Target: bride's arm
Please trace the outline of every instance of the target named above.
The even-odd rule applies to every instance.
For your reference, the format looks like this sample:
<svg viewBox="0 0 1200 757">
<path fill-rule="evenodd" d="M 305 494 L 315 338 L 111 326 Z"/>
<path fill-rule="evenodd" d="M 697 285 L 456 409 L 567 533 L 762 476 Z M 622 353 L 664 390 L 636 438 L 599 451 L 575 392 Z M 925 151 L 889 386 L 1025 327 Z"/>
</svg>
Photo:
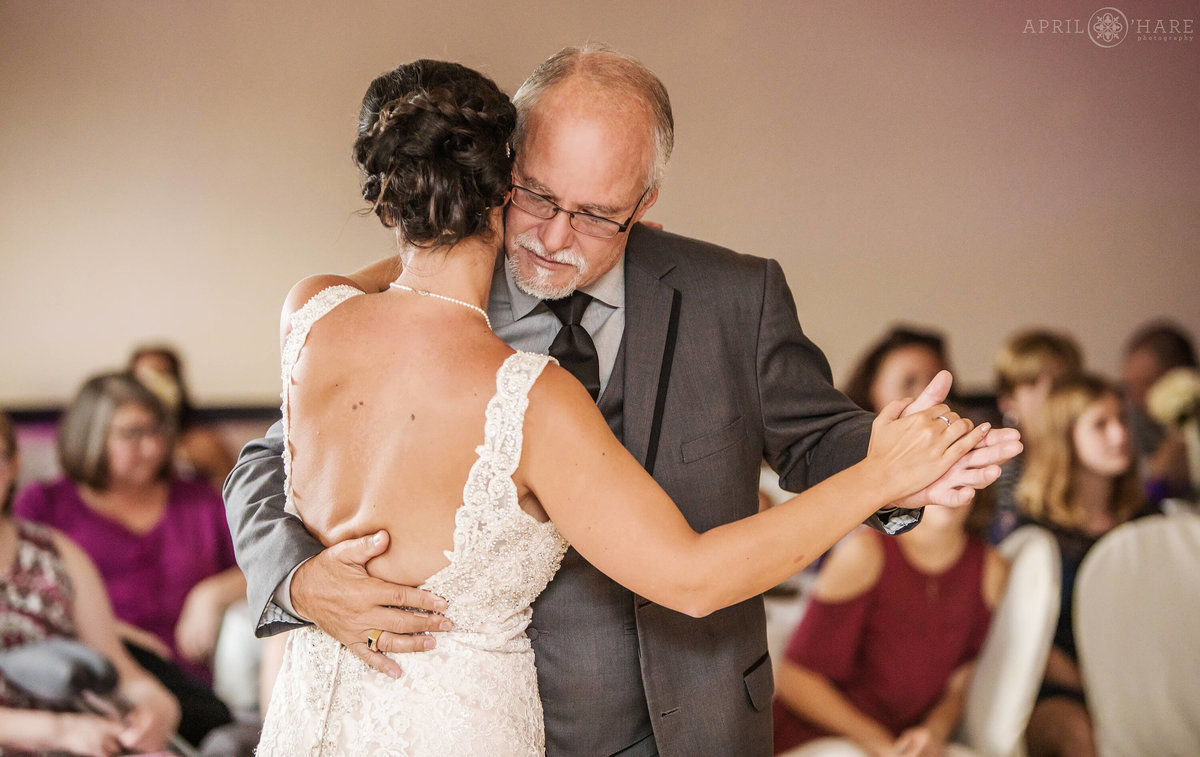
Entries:
<svg viewBox="0 0 1200 757">
<path fill-rule="evenodd" d="M 870 448 L 864 460 L 773 509 L 697 534 L 670 498 L 619 443 L 583 388 L 563 369 L 550 364 L 531 392 L 519 480 L 531 489 L 564 536 L 591 564 L 640 596 L 697 618 L 757 595 L 803 568 L 883 505 L 914 492 L 933 482 L 987 433 L 987 424 L 972 431 L 970 421 L 958 419 L 950 426 L 937 417 L 958 418 L 943 405 L 901 419 L 904 403 L 892 403 L 874 422 Z"/>
</svg>

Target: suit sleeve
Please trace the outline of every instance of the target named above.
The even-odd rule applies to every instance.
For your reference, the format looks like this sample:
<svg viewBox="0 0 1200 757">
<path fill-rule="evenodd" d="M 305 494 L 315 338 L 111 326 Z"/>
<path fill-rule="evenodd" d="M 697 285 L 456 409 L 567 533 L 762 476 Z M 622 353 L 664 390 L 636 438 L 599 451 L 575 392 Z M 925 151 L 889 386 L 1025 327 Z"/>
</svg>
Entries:
<svg viewBox="0 0 1200 757">
<path fill-rule="evenodd" d="M 273 592 L 298 565 L 322 551 L 321 543 L 308 532 L 301 521 L 285 511 L 282 422 L 275 422 L 264 438 L 250 442 L 242 450 L 237 463 L 226 480 L 223 489 L 226 513 L 238 562 L 246 576 L 248 600 L 252 608 L 262 608 L 256 631 L 257 636 L 268 636 L 304 624 L 272 601 Z"/>
<path fill-rule="evenodd" d="M 860 461 L 866 455 L 873 415 L 859 408 L 833 385 L 831 369 L 823 353 L 803 332 L 798 320 L 795 303 L 780 266 L 775 260 L 766 262 L 763 303 L 756 355 L 764 432 L 765 456 L 768 463 L 780 476 L 780 486 L 790 491 L 801 491 Z M 890 534 L 899 533 L 916 525 L 920 518 L 920 511 L 882 510 L 865 522 L 872 527 Z"/>
</svg>

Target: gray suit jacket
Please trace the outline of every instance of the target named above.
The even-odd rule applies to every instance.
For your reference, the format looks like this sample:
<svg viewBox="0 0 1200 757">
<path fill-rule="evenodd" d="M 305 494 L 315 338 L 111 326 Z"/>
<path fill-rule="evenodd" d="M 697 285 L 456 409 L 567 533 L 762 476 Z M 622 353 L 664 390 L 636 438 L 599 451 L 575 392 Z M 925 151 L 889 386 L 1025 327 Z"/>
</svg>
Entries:
<svg viewBox="0 0 1200 757">
<path fill-rule="evenodd" d="M 791 294 L 778 264 L 638 225 L 633 228 L 626 253 L 626 328 L 616 367 L 600 406 L 631 453 L 651 471 L 699 532 L 756 513 L 759 466 L 764 459 L 781 475 L 782 486 L 796 492 L 858 461 L 865 453 L 872 419 L 833 387 L 824 354 L 802 333 Z M 696 620 L 636 597 L 598 573 L 571 550 L 558 576 L 535 604 L 530 634 L 535 646 L 550 755 L 602 755 L 627 747 L 650 726 L 661 755 L 770 755 L 773 679 L 767 650 L 762 600 L 756 598 Z M 251 605 L 265 608 L 259 634 L 275 633 L 293 623 L 270 602 L 270 594 L 293 567 L 321 549 L 298 521 L 282 513 L 281 435 L 277 424 L 265 438 L 247 445 L 224 490 L 240 564 L 248 574 Z"/>
</svg>

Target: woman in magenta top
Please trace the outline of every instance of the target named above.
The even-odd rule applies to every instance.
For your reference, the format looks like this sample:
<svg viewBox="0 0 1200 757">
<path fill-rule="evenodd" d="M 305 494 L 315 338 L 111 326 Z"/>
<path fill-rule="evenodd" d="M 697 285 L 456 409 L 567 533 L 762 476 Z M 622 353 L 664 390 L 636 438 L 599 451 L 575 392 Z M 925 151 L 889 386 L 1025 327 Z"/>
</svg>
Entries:
<svg viewBox="0 0 1200 757">
<path fill-rule="evenodd" d="M 965 526 L 970 510 L 930 507 L 919 527 L 894 539 L 860 528 L 831 553 L 819 575 L 813 596 L 778 671 L 774 713 L 776 753 L 830 734 L 849 738 L 872 755 L 913 755 L 940 754 L 962 715 L 963 698 L 973 662 L 979 652 L 1007 575 L 1006 563 L 978 536 L 988 519 L 977 513 L 970 534 Z"/>
<path fill-rule="evenodd" d="M 86 551 L 100 570 L 119 620 L 153 636 L 152 651 L 165 650 L 184 670 L 200 680 L 211 683 L 211 671 L 206 663 L 208 654 L 194 654 L 197 648 L 185 646 L 190 629 L 179 627 L 190 622 L 205 626 L 196 632 L 212 638 L 196 640 L 196 646 L 211 654 L 221 619 L 218 597 L 191 600 L 210 607 L 190 609 L 207 617 L 192 620 L 182 617 L 192 591 L 208 592 L 204 582 L 236 569 L 231 540 L 220 497 L 204 482 L 175 479 L 168 484 L 162 517 L 145 532 L 132 531 L 126 524 L 90 508 L 74 481 L 62 479 L 50 484 L 34 484 L 22 492 L 17 508 L 21 517 L 50 525 L 67 534 Z M 127 630 L 125 635 L 135 643 L 146 640 L 142 633 Z"/>
<path fill-rule="evenodd" d="M 174 478 L 171 471 L 173 429 L 156 397 L 128 374 L 100 374 L 86 382 L 59 422 L 58 455 L 66 477 L 54 483 L 30 485 L 18 498 L 15 509 L 20 517 L 54 526 L 79 544 L 99 568 L 119 623 L 119 633 L 139 662 L 155 673 L 180 700 L 183 710 L 182 735 L 190 739 L 228 720 L 228 711 L 206 690 L 212 676 L 209 665 L 226 608 L 245 594 L 245 579 L 236 564 L 221 497 L 205 483 Z M 210 713 L 198 727 L 193 716 L 198 710 Z"/>
<path fill-rule="evenodd" d="M 107 656 L 118 673 L 118 693 L 130 707 L 124 718 L 110 719 L 92 713 L 55 712 L 0 672 L 0 755 L 59 754 L 112 754 L 163 750 L 180 719 L 179 707 L 168 691 L 136 664 L 119 642 L 112 612 L 97 571 L 79 548 L 54 530 L 10 516 L 19 463 L 14 430 L 6 416 L 0 411 L 0 651 L 8 652 L 56 639 L 73 639 Z"/>
</svg>

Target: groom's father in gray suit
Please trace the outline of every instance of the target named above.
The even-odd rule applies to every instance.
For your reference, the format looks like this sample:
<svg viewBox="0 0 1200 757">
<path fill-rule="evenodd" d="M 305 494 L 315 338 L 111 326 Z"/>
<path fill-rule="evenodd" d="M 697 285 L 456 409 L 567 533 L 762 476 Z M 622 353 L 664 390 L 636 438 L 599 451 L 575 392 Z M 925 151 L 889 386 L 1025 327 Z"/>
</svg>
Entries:
<svg viewBox="0 0 1200 757">
<path fill-rule="evenodd" d="M 674 136 L 669 101 L 660 80 L 635 61 L 603 49 L 561 51 L 539 67 L 514 97 L 519 113 L 511 204 L 506 213 L 505 253 L 497 265 L 488 310 L 497 333 L 517 349 L 553 353 L 591 390 L 614 432 L 674 499 L 693 527 L 701 531 L 755 513 L 760 464 L 764 459 L 780 474 L 783 487 L 796 492 L 864 457 L 872 418 L 833 388 L 827 360 L 801 329 L 780 265 L 635 224 L 656 201 Z M 571 550 L 556 578 L 535 604 L 529 635 L 534 642 L 550 755 L 770 755 L 772 683 L 761 598 L 756 598 L 696 620 L 643 600 L 603 576 Z M 310 619 L 384 670 L 396 664 L 362 644 L 371 629 L 384 629 L 378 645 L 387 651 L 409 651 L 436 640 L 402 633 L 439 629 L 440 616 L 419 617 L 392 606 L 421 604 L 413 590 L 369 578 L 361 565 L 387 542 L 367 538 L 322 549 L 284 509 L 279 425 L 266 438 L 248 445 L 224 489 L 239 560 L 249 579 L 251 603 L 263 609 L 262 635 L 298 622 L 290 613 Z M 969 454 L 939 482 L 904 505 L 962 504 L 999 474 L 996 464 L 1017 451 L 1013 435 L 994 431 L 989 444 Z M 916 520 L 906 509 L 873 518 L 874 525 L 891 531 Z M 947 388 L 943 381 L 918 402 L 939 402 Z M 362 272 L 378 286 L 389 278 L 379 267 Z"/>
</svg>

